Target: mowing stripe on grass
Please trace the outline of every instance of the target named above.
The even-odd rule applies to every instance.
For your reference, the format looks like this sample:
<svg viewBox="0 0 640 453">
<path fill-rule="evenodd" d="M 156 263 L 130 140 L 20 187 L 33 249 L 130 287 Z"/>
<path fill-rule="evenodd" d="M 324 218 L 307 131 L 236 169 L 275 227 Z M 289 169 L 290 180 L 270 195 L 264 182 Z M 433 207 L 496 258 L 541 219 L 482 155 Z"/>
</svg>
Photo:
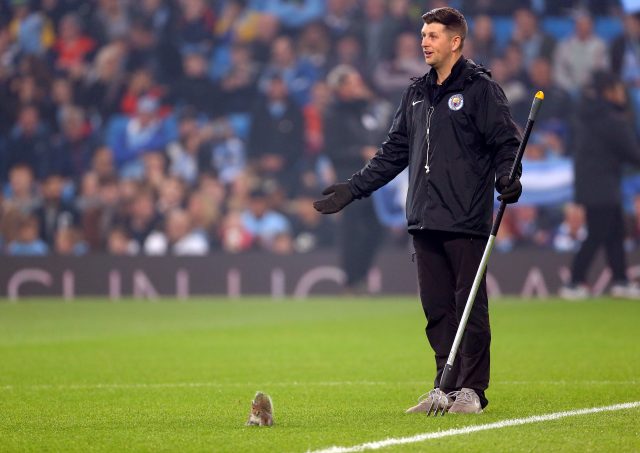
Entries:
<svg viewBox="0 0 640 453">
<path fill-rule="evenodd" d="M 157 383 L 106 383 L 84 384 L 43 384 L 21 385 L 0 385 L 0 391 L 27 390 L 37 391 L 42 390 L 59 390 L 63 391 L 72 390 L 148 389 L 161 388 L 181 388 L 234 387 L 296 387 L 300 386 L 313 387 L 360 386 L 405 386 L 424 385 L 424 381 L 329 381 L 307 382 L 302 381 L 253 383 L 247 382 L 179 382 Z M 496 381 L 493 385 L 569 385 L 573 386 L 580 385 L 635 385 L 640 384 L 639 380 L 623 380 L 619 381 L 605 380 L 545 381 Z"/>
<path fill-rule="evenodd" d="M 384 440 L 366 443 L 349 447 L 335 446 L 320 450 L 308 451 L 311 453 L 344 453 L 359 452 L 367 450 L 375 450 L 392 446 L 421 442 L 427 440 L 469 434 L 476 432 L 503 428 L 508 427 L 555 420 L 567 417 L 597 413 L 602 412 L 630 409 L 640 407 L 640 401 L 632 402 L 613 405 L 553 413 L 522 418 L 512 419 L 486 424 L 453 429 L 437 432 L 425 433 L 409 437 L 395 438 L 389 438 Z"/>
</svg>

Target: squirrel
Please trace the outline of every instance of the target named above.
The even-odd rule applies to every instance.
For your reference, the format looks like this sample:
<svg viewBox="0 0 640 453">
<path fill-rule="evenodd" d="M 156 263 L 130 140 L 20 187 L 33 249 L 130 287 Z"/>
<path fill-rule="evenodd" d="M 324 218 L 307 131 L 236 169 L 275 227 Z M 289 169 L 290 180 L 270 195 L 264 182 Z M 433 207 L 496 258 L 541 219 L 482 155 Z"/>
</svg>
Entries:
<svg viewBox="0 0 640 453">
<path fill-rule="evenodd" d="M 266 394 L 262 392 L 257 392 L 251 405 L 251 410 L 246 425 L 251 426 L 273 426 L 273 404 L 271 398 Z"/>
</svg>

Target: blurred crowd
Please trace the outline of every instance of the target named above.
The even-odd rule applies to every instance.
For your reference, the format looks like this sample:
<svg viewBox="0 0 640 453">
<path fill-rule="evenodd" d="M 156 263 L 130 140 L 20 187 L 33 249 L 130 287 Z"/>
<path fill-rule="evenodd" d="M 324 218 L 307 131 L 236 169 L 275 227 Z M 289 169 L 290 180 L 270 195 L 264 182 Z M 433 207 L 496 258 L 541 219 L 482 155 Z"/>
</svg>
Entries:
<svg viewBox="0 0 640 453">
<path fill-rule="evenodd" d="M 321 217 L 311 206 L 325 186 L 362 167 L 385 135 L 402 93 L 411 79 L 428 71 L 420 50 L 421 13 L 436 6 L 458 6 L 469 19 L 470 31 L 463 54 L 488 68 L 504 89 L 518 124 L 524 125 L 534 92 L 543 89 L 547 97 L 523 166 L 529 178 L 522 201 L 506 214 L 497 249 L 534 246 L 572 252 L 586 235 L 583 210 L 571 202 L 571 138 L 575 107 L 595 70 L 611 69 L 626 82 L 632 111 L 640 104 L 640 15 L 625 14 L 618 0 L 576 1 L 475 0 L 471 1 L 355 0 L 0 0 L 0 250 L 8 255 L 26 255 L 106 253 L 120 255 L 203 255 L 215 250 L 233 253 L 259 249 L 281 254 L 300 253 L 336 246 L 335 218 Z M 392 246 L 406 247 L 402 174 L 397 181 L 374 195 L 381 240 Z M 635 175 L 630 173 L 626 204 L 629 216 L 628 247 L 640 242 L 640 197 L 635 198 Z M 344 126 L 357 110 L 360 124 Z M 559 177 L 548 182 L 549 170 Z"/>
</svg>

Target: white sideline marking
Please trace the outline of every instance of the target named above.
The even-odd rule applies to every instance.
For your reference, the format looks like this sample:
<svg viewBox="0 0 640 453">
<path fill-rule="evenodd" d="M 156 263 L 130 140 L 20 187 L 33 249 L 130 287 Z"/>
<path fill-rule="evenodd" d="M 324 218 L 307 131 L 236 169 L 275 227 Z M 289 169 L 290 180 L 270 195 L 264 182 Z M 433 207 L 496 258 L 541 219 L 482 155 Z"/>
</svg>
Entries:
<svg viewBox="0 0 640 453">
<path fill-rule="evenodd" d="M 443 431 L 419 434 L 411 437 L 391 438 L 380 441 L 365 443 L 349 447 L 335 446 L 320 450 L 308 451 L 311 453 L 344 453 L 359 452 L 367 450 L 375 450 L 391 446 L 421 442 L 427 440 L 467 434 L 483 431 L 521 425 L 555 420 L 567 417 L 597 413 L 602 412 L 629 409 L 640 407 L 640 401 L 632 402 L 600 407 L 589 408 L 534 416 L 523 418 L 510 419 L 482 425 L 469 426 L 462 428 L 451 429 Z"/>
<path fill-rule="evenodd" d="M 303 386 L 312 387 L 362 386 L 381 386 L 385 385 L 408 386 L 424 386 L 426 381 L 322 381 L 316 382 L 292 381 L 290 382 L 263 382 L 259 383 L 243 382 L 228 383 L 222 382 L 192 382 L 146 383 L 107 383 L 85 384 L 42 384 L 20 385 L 0 385 L 0 391 L 23 390 L 74 390 L 129 389 L 180 388 L 196 388 L 255 387 L 267 388 L 272 387 L 299 387 Z M 614 385 L 640 385 L 640 380 L 584 380 L 566 381 L 560 380 L 558 381 L 498 381 L 492 384 L 497 385 Z"/>
</svg>

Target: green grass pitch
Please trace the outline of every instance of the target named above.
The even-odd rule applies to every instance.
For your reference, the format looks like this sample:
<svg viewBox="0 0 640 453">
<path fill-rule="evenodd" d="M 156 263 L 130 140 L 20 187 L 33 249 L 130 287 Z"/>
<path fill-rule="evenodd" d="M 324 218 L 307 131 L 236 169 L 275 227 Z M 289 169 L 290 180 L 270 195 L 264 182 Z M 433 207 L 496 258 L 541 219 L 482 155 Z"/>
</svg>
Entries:
<svg viewBox="0 0 640 453">
<path fill-rule="evenodd" d="M 438 419 L 402 413 L 428 388 L 435 368 L 424 334 L 424 318 L 417 299 L 400 297 L 373 299 L 326 298 L 300 301 L 257 298 L 234 300 L 218 299 L 178 302 L 38 301 L 0 302 L 0 451 L 115 451 L 302 452 L 338 445 L 344 446 L 561 411 L 640 401 L 640 302 L 599 299 L 581 303 L 510 299 L 492 300 L 492 382 L 487 395 L 491 403 L 483 415 L 449 415 Z M 620 410 L 455 436 L 386 448 L 382 451 L 513 452 L 525 451 L 640 452 L 640 407 Z M 273 396 L 276 422 L 273 428 L 244 427 L 252 397 L 258 389 Z"/>
</svg>

